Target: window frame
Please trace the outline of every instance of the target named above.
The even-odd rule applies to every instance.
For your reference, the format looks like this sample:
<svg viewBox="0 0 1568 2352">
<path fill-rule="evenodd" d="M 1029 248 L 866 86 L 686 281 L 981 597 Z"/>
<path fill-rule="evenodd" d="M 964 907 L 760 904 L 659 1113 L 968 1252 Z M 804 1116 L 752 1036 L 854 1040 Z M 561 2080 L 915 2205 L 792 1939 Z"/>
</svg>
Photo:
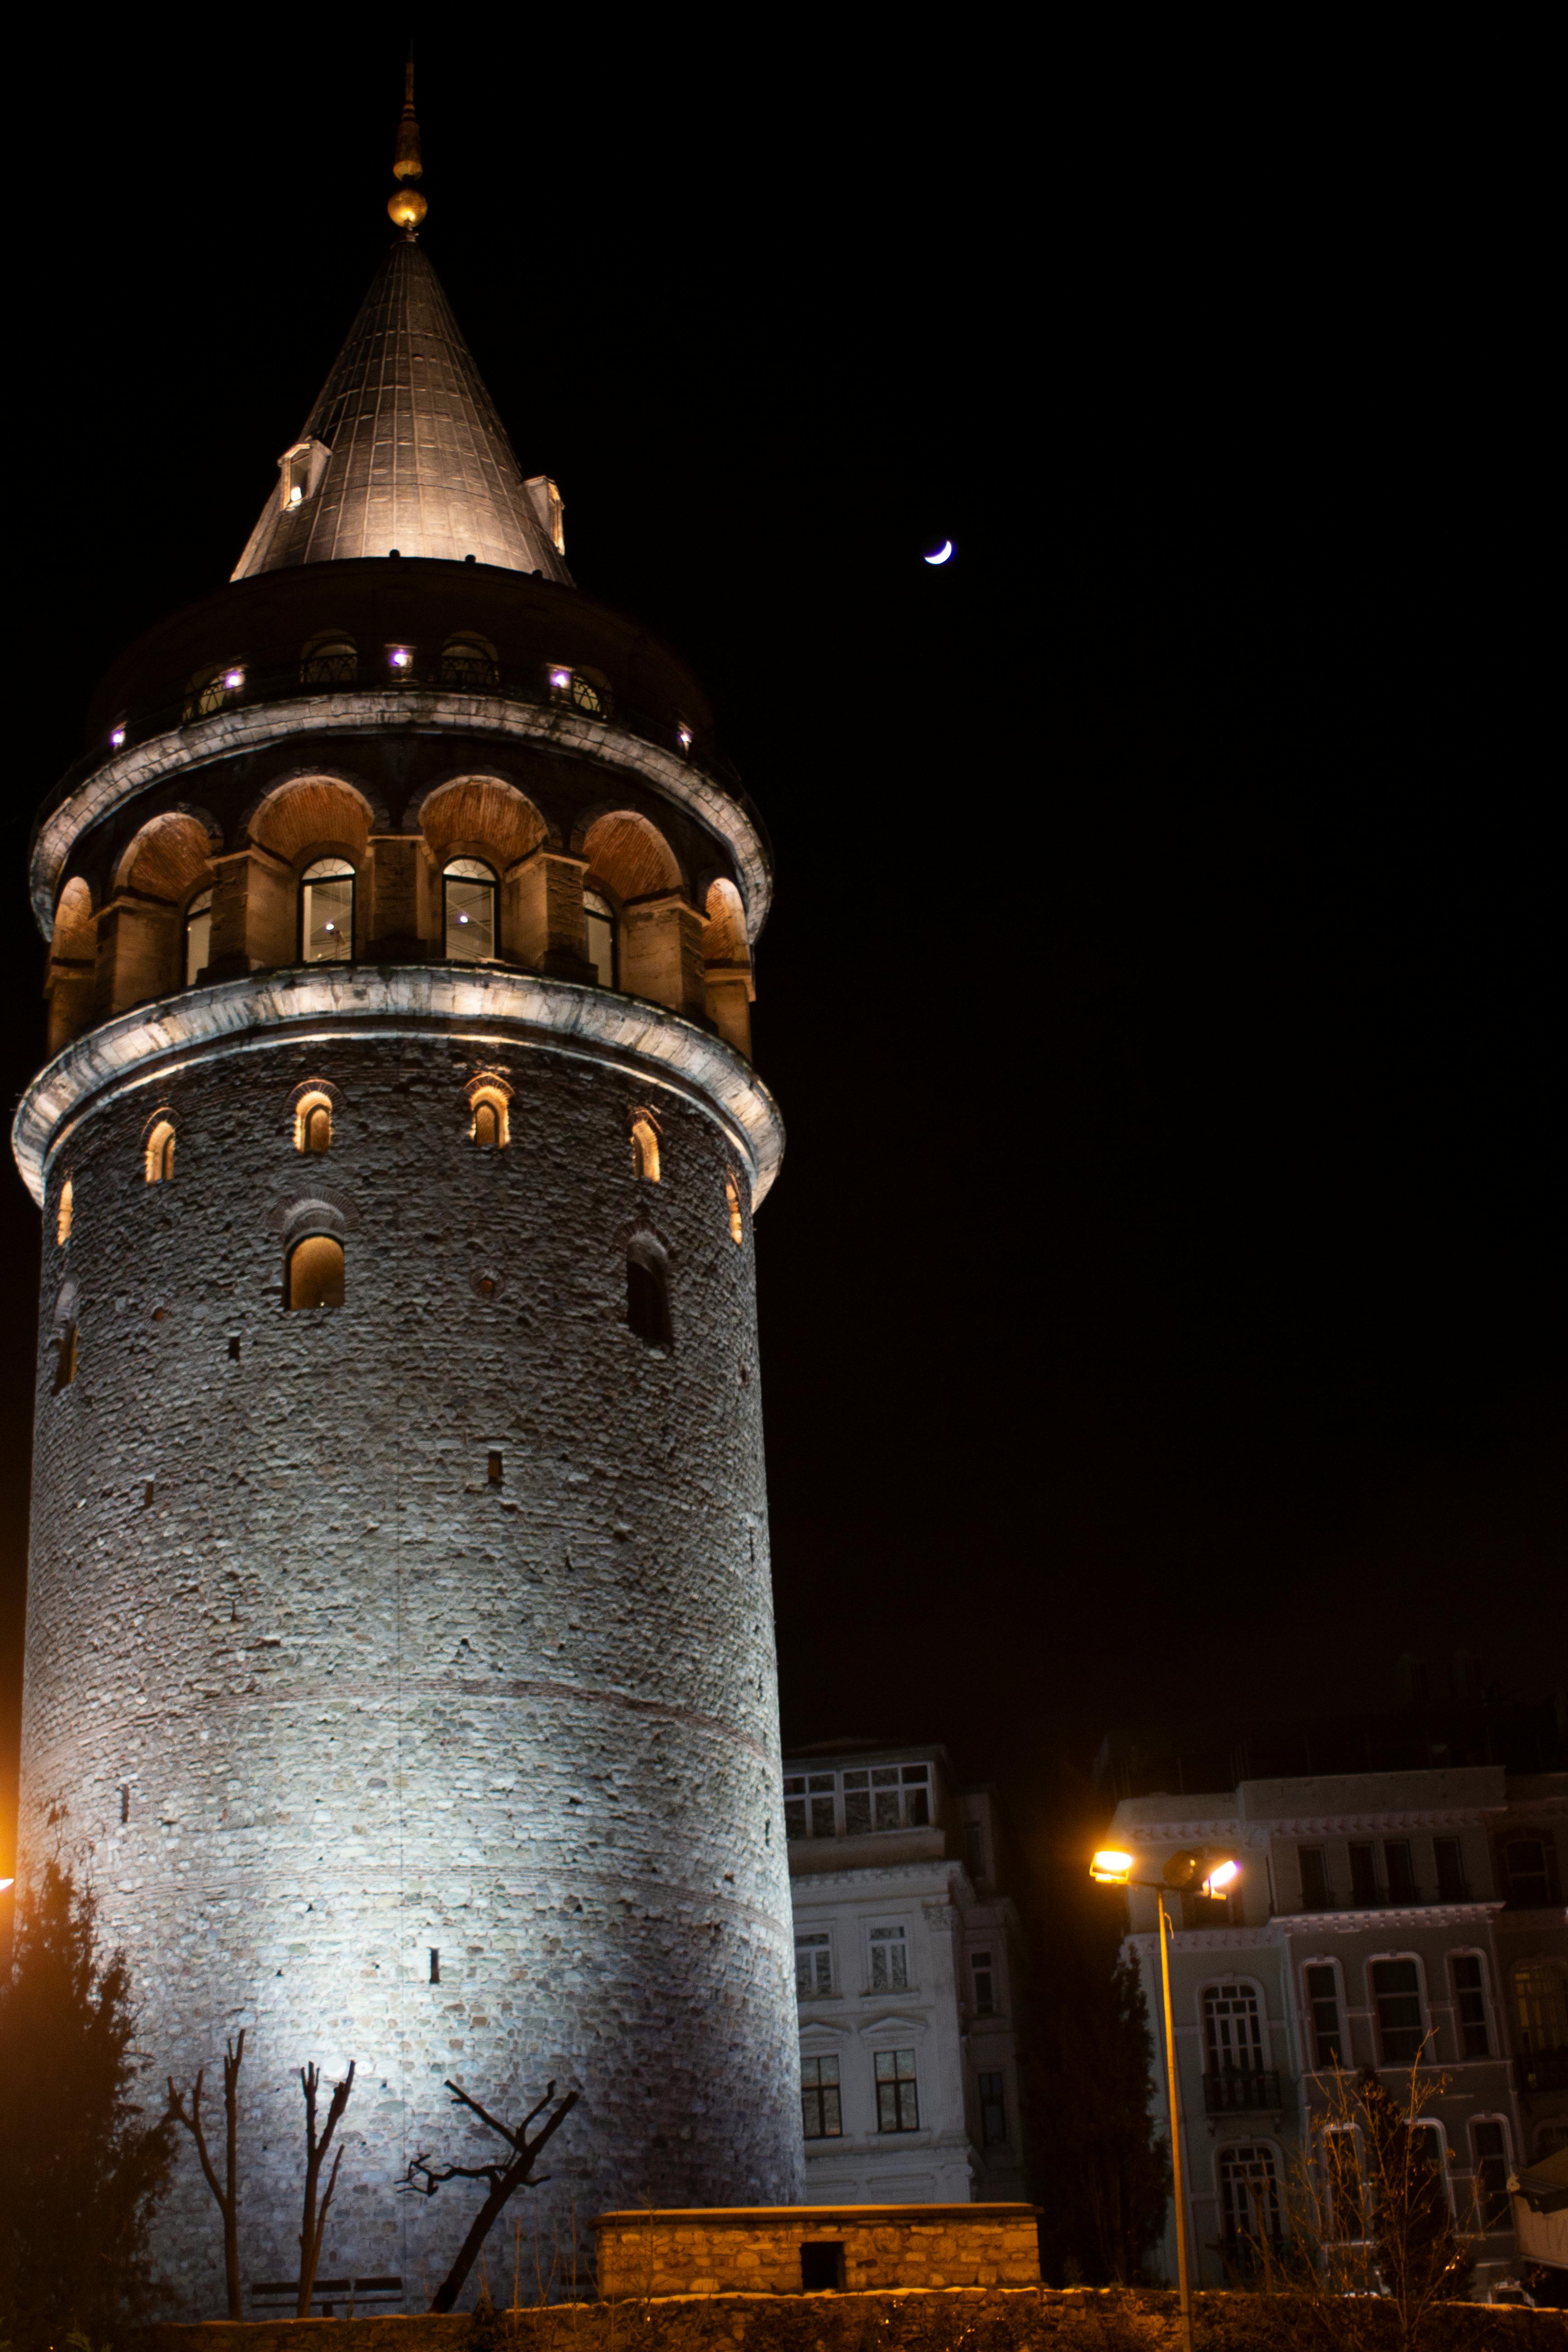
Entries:
<svg viewBox="0 0 1568 2352">
<path fill-rule="evenodd" d="M 973 2013 L 977 2018 L 994 2019 L 1003 2014 L 999 1997 L 999 1975 L 994 1958 L 996 1946 L 994 1938 L 992 1943 L 985 1950 L 972 1951 L 969 1956 Z"/>
<path fill-rule="evenodd" d="M 1272 2071 L 1272 2064 L 1266 1990 L 1260 1981 L 1236 1971 L 1206 1979 L 1196 1989 L 1196 2010 L 1202 2072 L 1205 2077 L 1227 2073 L 1246 2074 L 1264 2074 Z M 1252 1997 L 1251 2017 L 1257 2034 L 1254 2063 L 1228 2067 L 1212 2062 L 1209 1997 L 1221 1992 L 1225 1987 L 1236 1987 Z"/>
<path fill-rule="evenodd" d="M 1485 1953 L 1478 1947 L 1452 1948 L 1445 1955 L 1458 2063 L 1479 2063 L 1495 2058 L 1498 2043 Z M 1457 1970 L 1460 1964 L 1473 1964 L 1478 1973 L 1478 1983 L 1472 1987 L 1460 1987 Z M 1467 1994 L 1472 1995 L 1479 2004 L 1479 2015 L 1468 2021 L 1463 2014 L 1463 2002 Z M 1483 2046 L 1474 2052 L 1467 2045 L 1471 2030 L 1479 2030 Z"/>
<path fill-rule="evenodd" d="M 1510 2231 L 1511 2223 L 1510 2200 L 1507 2184 L 1516 2164 L 1509 2117 L 1503 2113 L 1493 2111 L 1469 2116 L 1467 2121 L 1467 2135 L 1471 2163 L 1472 2205 L 1476 2224 L 1483 2234 L 1493 2235 Z M 1477 2145 L 1478 2128 L 1495 2130 L 1500 2137 L 1500 2152 L 1488 2152 L 1484 2157 Z M 1501 2165 L 1500 2184 L 1483 2193 L 1483 2165 Z M 1498 2219 L 1488 2218 L 1487 2203 L 1496 2200 L 1500 2208 Z"/>
<path fill-rule="evenodd" d="M 595 975 L 593 984 L 609 989 L 613 992 L 621 992 L 620 916 L 618 907 L 606 890 L 597 883 L 584 886 L 583 892 L 584 958 L 594 968 Z M 600 976 L 598 961 L 592 951 L 591 921 L 607 923 L 611 978 L 607 982 Z"/>
<path fill-rule="evenodd" d="M 143 1134 L 142 1150 L 143 1178 L 147 1184 L 174 1181 L 178 1131 L 178 1123 L 167 1109 L 160 1109 L 149 1121 Z"/>
<path fill-rule="evenodd" d="M 833 1937 L 831 1928 L 810 1927 L 797 1925 L 795 1933 L 796 2000 L 832 1998 L 835 1993 L 837 1979 Z M 807 1972 L 818 1979 L 825 1973 L 819 1963 L 826 1961 L 826 1982 L 815 1981 L 808 1986 L 802 1983 L 801 1955 L 808 1951 L 813 1964 Z"/>
<path fill-rule="evenodd" d="M 883 2045 L 873 2050 L 873 2085 L 879 2137 L 921 2131 L 919 2084 L 919 2047 Z M 884 2120 L 889 2109 L 883 2094 L 890 2092 L 893 2121 Z M 908 2061 L 908 2074 L 899 2071 L 901 2061 Z M 891 2072 L 883 2072 L 887 2061 Z"/>
<path fill-rule="evenodd" d="M 213 883 L 205 883 L 195 891 L 187 901 L 183 914 L 181 937 L 182 950 L 182 988 L 191 988 L 200 984 L 199 974 L 210 967 L 213 910 L 215 891 Z M 193 969 L 192 955 L 193 926 L 205 919 L 206 933 L 203 961 Z"/>
<path fill-rule="evenodd" d="M 884 1919 L 865 1922 L 866 1983 L 868 1993 L 907 1992 L 916 1989 L 910 1964 L 910 1943 L 908 1922 Z M 877 1958 L 896 1954 L 902 1959 L 902 1981 L 890 1967 L 886 1980 L 879 1983 L 876 1969 Z"/>
<path fill-rule="evenodd" d="M 842 2069 L 838 2052 L 802 2052 L 801 2056 L 801 2101 L 803 2140 L 806 2142 L 845 2137 L 842 2107 Z M 815 2100 L 818 2129 L 811 2128 L 812 2104 Z M 816 2080 L 807 2082 L 807 2067 L 816 2069 Z M 824 2068 L 832 2068 L 831 2079 L 824 2079 Z M 830 2103 L 833 2116 L 831 2125 L 826 2121 Z"/>
<path fill-rule="evenodd" d="M 1305 2071 L 1318 2076 L 1333 2071 L 1336 2065 L 1341 2072 L 1350 2071 L 1352 2046 L 1345 1982 L 1342 1963 L 1336 1956 L 1325 1954 L 1304 1957 L 1301 1962 L 1301 1986 L 1303 2040 L 1310 2042 L 1310 2063 Z M 1310 1971 L 1323 1969 L 1331 1973 L 1334 1988 L 1335 2013 L 1335 2035 L 1342 2047 L 1337 2060 L 1325 2062 L 1319 2054 L 1315 2002 L 1321 1996 L 1314 1995 L 1309 1981 Z"/>
<path fill-rule="evenodd" d="M 296 892 L 298 962 L 313 967 L 353 962 L 356 960 L 358 905 L 358 869 L 352 861 L 337 852 L 323 852 L 300 869 Z M 348 921 L 342 935 L 348 945 L 344 955 L 310 955 L 309 951 L 310 929 L 307 893 L 314 887 L 331 882 L 341 883 L 346 880 L 349 885 Z"/>
<path fill-rule="evenodd" d="M 1367 1955 L 1364 1965 L 1368 2003 L 1373 2024 L 1379 2071 L 1405 2070 L 1413 2064 L 1431 2065 L 1436 2062 L 1428 1989 L 1422 1956 L 1415 1951 L 1395 1949 Z M 1413 1965 L 1415 1975 L 1415 1995 L 1420 2019 L 1420 2035 L 1415 2051 L 1409 2056 L 1388 2056 L 1385 2045 L 1385 2031 L 1380 2000 L 1409 1998 L 1406 1994 L 1380 1995 L 1376 1988 L 1375 1969 L 1389 1963 Z M 1394 2031 L 1411 2032 L 1406 2026 Z"/>
<path fill-rule="evenodd" d="M 336 1107 L 332 1095 L 321 1085 L 311 1085 L 301 1090 L 293 1104 L 294 1122 L 294 1145 L 297 1153 L 311 1156 L 324 1156 L 331 1148 L 335 1120 Z M 317 1146 L 311 1139 L 311 1129 L 315 1116 L 323 1111 L 326 1115 L 328 1125 L 326 1145 Z"/>
<path fill-rule="evenodd" d="M 1327 1844 L 1297 1843 L 1296 1851 L 1299 1885 L 1302 1913 L 1310 1915 L 1331 1911 L 1334 1907 L 1329 1872 Z M 1320 1903 L 1308 1898 L 1306 1858 L 1311 1855 L 1321 1868 L 1322 1899 Z"/>
<path fill-rule="evenodd" d="M 285 1312 L 292 1314 L 322 1314 L 338 1312 L 346 1307 L 346 1250 L 342 1234 L 316 1226 L 312 1226 L 289 1236 L 285 1247 L 283 1294 L 282 1305 Z M 298 1254 L 310 1244 L 326 1242 L 337 1250 L 342 1279 L 342 1296 L 338 1301 L 320 1300 L 310 1304 L 301 1301 L 297 1305 L 293 1297 L 293 1267 Z"/>
<path fill-rule="evenodd" d="M 1234 2261 L 1237 2257 L 1236 2250 L 1246 2248 L 1249 2242 L 1241 2231 L 1233 2229 L 1231 2204 L 1226 2187 L 1226 2168 L 1250 2153 L 1260 2152 L 1268 2158 L 1271 2211 L 1275 2226 L 1267 2235 L 1271 2248 L 1282 2242 L 1282 2187 L 1285 2177 L 1281 2148 L 1272 2137 L 1250 2134 L 1246 2137 L 1219 2143 L 1215 2149 L 1215 2186 L 1222 2243 Z"/>
<path fill-rule="evenodd" d="M 1525 1909 L 1556 1909 L 1562 1904 L 1562 1885 L 1560 1861 L 1556 1837 L 1548 1826 L 1523 1826 L 1516 1832 L 1505 1832 L 1497 1840 L 1504 1903 L 1509 1907 Z M 1515 1850 L 1528 1844 L 1538 1846 L 1542 1854 L 1542 1894 L 1539 1900 L 1516 1897 L 1514 1891 L 1515 1874 L 1510 1857 Z"/>
<path fill-rule="evenodd" d="M 975 2070 L 975 2091 L 980 2126 L 980 2140 L 982 2151 L 1011 2146 L 1007 2117 L 1007 2095 L 1005 2069 Z M 989 2127 L 989 2117 L 993 2108 L 1001 2116 L 1000 2129 L 994 2134 Z M 989 2084 L 996 2085 L 994 2096 L 988 2097 L 985 2086 Z"/>
<path fill-rule="evenodd" d="M 441 868 L 442 899 L 442 961 L 479 966 L 501 961 L 500 877 L 489 859 L 472 855 L 447 858 Z M 482 955 L 454 954 L 452 941 L 453 921 L 450 901 L 450 885 L 455 881 L 472 888 L 486 887 L 490 900 L 490 935 L 489 953 Z M 454 871 L 460 867 L 482 867 L 482 874 Z"/>
</svg>

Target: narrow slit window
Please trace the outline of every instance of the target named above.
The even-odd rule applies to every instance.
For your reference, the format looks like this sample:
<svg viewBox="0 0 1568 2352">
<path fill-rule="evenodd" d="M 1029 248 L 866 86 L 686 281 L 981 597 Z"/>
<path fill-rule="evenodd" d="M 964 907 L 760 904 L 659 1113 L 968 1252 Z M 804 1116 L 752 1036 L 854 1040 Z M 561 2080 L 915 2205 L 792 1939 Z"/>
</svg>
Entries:
<svg viewBox="0 0 1568 2352">
<path fill-rule="evenodd" d="M 227 1347 L 228 1360 L 237 1362 L 241 1359 L 241 1341 L 238 1336 L 231 1336 L 228 1340 Z"/>
<path fill-rule="evenodd" d="M 288 1260 L 288 1305 L 289 1309 L 336 1308 L 343 1307 L 345 1297 L 345 1264 L 342 1244 L 328 1235 L 310 1235 L 297 1243 Z"/>
<path fill-rule="evenodd" d="M 504 1483 L 502 1453 L 498 1450 L 489 1450 L 487 1455 L 487 1478 L 489 1485 L 499 1486 Z"/>
<path fill-rule="evenodd" d="M 119 1792 L 120 1800 L 120 1819 L 121 1825 L 127 1824 L 131 1817 L 131 1791 L 128 1785 L 121 1785 Z"/>
<path fill-rule="evenodd" d="M 668 1265 L 664 1254 L 655 1244 L 635 1244 L 627 1258 L 627 1325 L 649 1349 L 668 1349 L 672 1339 L 668 1296 Z"/>
<path fill-rule="evenodd" d="M 597 985 L 613 990 L 618 987 L 617 921 L 609 902 L 597 891 L 584 889 L 584 907 L 587 960 L 594 966 Z"/>
<path fill-rule="evenodd" d="M 323 1154 L 331 1149 L 332 1108 L 330 1097 L 321 1091 L 307 1093 L 295 1106 L 295 1147 L 300 1152 Z"/>
<path fill-rule="evenodd" d="M 1476 1955 L 1454 1955 L 1451 1963 L 1462 2054 L 1466 2060 L 1486 2059 L 1489 2053 L 1481 1959 Z"/>
<path fill-rule="evenodd" d="M 169 1119 L 160 1119 L 155 1122 L 147 1138 L 144 1153 L 144 1177 L 148 1183 L 171 1181 L 174 1171 L 175 1129 Z"/>
<path fill-rule="evenodd" d="M 57 1214 L 57 1244 L 63 1247 L 70 1237 L 74 1211 L 74 1181 L 68 1176 L 62 1188 L 58 1200 Z"/>
<path fill-rule="evenodd" d="M 353 953 L 355 884 L 354 867 L 342 858 L 326 857 L 311 863 L 301 877 L 300 926 L 301 961 L 308 963 L 351 961 Z"/>
<path fill-rule="evenodd" d="M 78 1367 L 78 1326 L 73 1318 L 60 1330 L 57 1342 L 57 1362 L 53 1388 L 54 1393 L 58 1394 L 74 1383 Z"/>
<path fill-rule="evenodd" d="M 1337 1973 L 1331 1963 L 1310 1965 L 1304 1972 L 1313 2041 L 1314 2064 L 1320 2071 L 1343 2066 L 1344 2044 L 1341 2023 Z"/>
<path fill-rule="evenodd" d="M 428 1981 L 435 1986 L 441 1982 L 440 1967 L 440 1956 L 438 1948 L 428 1948 Z"/>
<path fill-rule="evenodd" d="M 474 962 L 492 960 L 497 953 L 497 879 L 491 867 L 476 858 L 458 858 L 446 865 L 443 875 L 446 954 L 447 960 Z"/>
<path fill-rule="evenodd" d="M 194 986 L 210 961 L 213 897 L 211 887 L 197 894 L 188 906 L 184 920 L 184 985 Z"/>
<path fill-rule="evenodd" d="M 155 1495 L 155 1481 L 149 1479 L 143 1482 L 142 1508 L 149 1509 L 153 1506 Z"/>
<path fill-rule="evenodd" d="M 725 1182 L 728 1223 L 731 1239 L 737 1247 L 744 1244 L 744 1227 L 739 1191 L 732 1173 L 726 1172 Z"/>
<path fill-rule="evenodd" d="M 639 1118 L 632 1124 L 631 1139 L 635 1172 L 639 1179 L 654 1183 L 660 1181 L 659 1139 L 657 1129 L 647 1118 Z"/>
</svg>

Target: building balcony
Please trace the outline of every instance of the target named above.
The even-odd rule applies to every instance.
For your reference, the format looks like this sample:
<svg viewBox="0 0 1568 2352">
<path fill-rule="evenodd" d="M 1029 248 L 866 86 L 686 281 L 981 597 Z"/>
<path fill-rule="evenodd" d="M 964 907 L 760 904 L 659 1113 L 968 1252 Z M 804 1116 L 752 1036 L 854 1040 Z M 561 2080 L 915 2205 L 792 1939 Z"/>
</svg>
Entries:
<svg viewBox="0 0 1568 2352">
<path fill-rule="evenodd" d="M 1281 2108 L 1280 2077 L 1277 2069 L 1244 2071 L 1238 2070 L 1205 2074 L 1204 2080 L 1205 2114 L 1214 2116 L 1243 2112 L 1279 2112 Z"/>
<path fill-rule="evenodd" d="M 1527 2094 L 1568 2089 L 1568 2047 L 1555 2047 L 1518 2055 L 1516 2063 L 1520 2090 Z"/>
</svg>

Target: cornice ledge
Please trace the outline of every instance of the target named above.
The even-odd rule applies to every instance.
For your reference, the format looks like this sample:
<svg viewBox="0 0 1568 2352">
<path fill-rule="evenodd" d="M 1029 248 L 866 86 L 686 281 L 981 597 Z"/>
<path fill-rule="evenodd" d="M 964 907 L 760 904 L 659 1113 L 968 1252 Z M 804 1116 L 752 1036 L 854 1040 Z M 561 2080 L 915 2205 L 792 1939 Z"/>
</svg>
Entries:
<svg viewBox="0 0 1568 2352">
<path fill-rule="evenodd" d="M 671 1011 L 643 1000 L 541 974 L 438 965 L 302 967 L 257 973 L 149 1003 L 89 1031 L 57 1055 L 24 1092 L 12 1127 L 13 1150 L 25 1183 L 40 1207 L 46 1195 L 48 1161 L 60 1133 L 108 1086 L 148 1081 L 169 1061 L 276 1042 L 312 1028 L 384 1030 L 407 1024 L 464 1034 L 504 1024 L 503 1036 L 626 1065 L 639 1076 L 659 1079 L 700 1098 L 721 1119 L 751 1170 L 752 1207 L 761 1204 L 783 1161 L 784 1130 L 776 1105 L 742 1057 L 724 1042 Z"/>
<path fill-rule="evenodd" d="M 1505 1908 L 1500 1899 L 1458 1903 L 1379 1906 L 1366 1909 L 1319 1910 L 1278 1914 L 1276 1923 L 1296 1936 L 1321 1927 L 1360 1932 L 1374 1927 L 1411 1927 L 1483 1924 Z"/>
<path fill-rule="evenodd" d="M 417 688 L 305 696 L 222 711 L 122 750 L 96 769 L 43 821 L 33 846 L 30 874 L 32 903 L 45 940 L 51 939 L 59 879 L 74 844 L 93 824 L 165 779 L 301 733 L 359 733 L 416 730 L 450 734 L 505 735 L 546 745 L 637 774 L 689 811 L 730 845 L 740 871 L 750 937 L 754 940 L 765 923 L 773 889 L 770 865 L 761 837 L 741 805 L 689 762 L 605 720 L 593 720 L 558 708 L 487 696 Z"/>
<path fill-rule="evenodd" d="M 1178 1951 L 1226 1951 L 1279 1949 L 1283 1942 L 1277 1921 L 1260 1927 L 1194 1929 L 1172 1929 L 1172 1948 Z M 1157 1930 L 1131 1932 L 1124 1940 L 1124 1945 L 1158 1959 L 1159 1938 Z"/>
<path fill-rule="evenodd" d="M 1401 1810 L 1370 1808 L 1359 1812 L 1279 1818 L 1266 1823 L 1269 1833 L 1285 1836 L 1375 1835 L 1390 1831 L 1443 1830 L 1494 1825 L 1504 1819 L 1511 1809 L 1506 1804 L 1441 1809 Z"/>
</svg>

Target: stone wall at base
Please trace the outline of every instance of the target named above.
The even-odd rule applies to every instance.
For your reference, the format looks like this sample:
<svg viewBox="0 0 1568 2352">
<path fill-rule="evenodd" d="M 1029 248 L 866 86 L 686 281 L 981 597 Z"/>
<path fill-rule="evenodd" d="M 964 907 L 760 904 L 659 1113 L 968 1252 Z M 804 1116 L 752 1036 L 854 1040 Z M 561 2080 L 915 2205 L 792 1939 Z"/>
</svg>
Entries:
<svg viewBox="0 0 1568 2352">
<path fill-rule="evenodd" d="M 595 2217 L 598 2284 L 605 2300 L 748 2291 L 791 2294 L 831 2281 L 803 2275 L 803 2250 L 837 2268 L 837 2286 L 850 2292 L 898 2287 L 1026 2286 L 1039 2283 L 1037 2210 L 1027 2204 L 947 2206 L 821 2206 L 628 2211 Z"/>
<path fill-rule="evenodd" d="M 802 2295 L 729 2294 L 563 2305 L 477 2315 L 162 2326 L 125 2339 L 126 2352 L 1029 2352 L 1045 2346 L 1065 2352 L 1181 2352 L 1178 2299 L 1173 2291 L 995 2288 Z M 1194 2297 L 1197 2340 L 1204 2352 L 1294 2352 L 1305 2345 L 1333 2352 L 1334 2338 L 1320 2326 L 1325 2306 L 1316 2304 L 1310 2317 L 1295 2299 L 1211 2291 Z M 1568 2344 L 1568 2314 L 1452 2304 L 1436 2309 L 1428 2319 L 1422 2352 L 1561 2352 Z M 1395 2352 L 1395 2314 L 1389 2305 L 1373 2314 L 1363 2303 L 1355 2308 L 1355 2334 L 1343 2337 L 1346 2352 Z M 1375 2317 L 1387 2323 L 1375 2336 L 1367 2324 Z"/>
</svg>

